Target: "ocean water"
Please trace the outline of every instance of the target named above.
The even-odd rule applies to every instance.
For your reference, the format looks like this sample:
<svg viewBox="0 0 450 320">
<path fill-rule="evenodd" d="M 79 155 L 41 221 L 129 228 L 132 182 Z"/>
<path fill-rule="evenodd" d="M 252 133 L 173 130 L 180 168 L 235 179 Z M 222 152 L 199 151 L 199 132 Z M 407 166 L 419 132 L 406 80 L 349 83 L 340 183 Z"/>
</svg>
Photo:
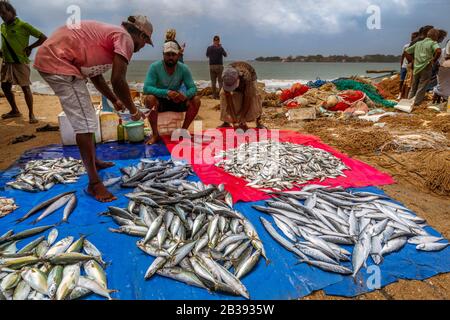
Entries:
<svg viewBox="0 0 450 320">
<path fill-rule="evenodd" d="M 395 70 L 399 69 L 399 63 L 311 63 L 295 62 L 291 63 L 271 62 L 260 62 L 250 61 L 249 63 L 255 67 L 258 75 L 258 80 L 265 83 L 268 90 L 271 91 L 280 88 L 285 88 L 290 87 L 293 83 L 298 82 L 307 83 L 305 82 L 319 78 L 323 80 L 332 80 L 340 77 L 359 76 L 367 76 L 366 70 Z M 142 89 L 142 84 L 145 79 L 148 69 L 152 61 L 131 61 L 127 75 L 127 79 L 132 85 L 138 89 Z M 191 70 L 194 78 L 200 88 L 204 88 L 210 84 L 209 75 L 209 66 L 207 61 L 187 61 L 186 63 Z M 46 90 L 46 86 L 38 73 L 33 69 L 32 74 L 33 89 L 38 92 Z M 109 73 L 104 76 L 108 79 L 110 75 Z M 369 76 L 375 77 L 378 75 L 370 75 Z"/>
</svg>

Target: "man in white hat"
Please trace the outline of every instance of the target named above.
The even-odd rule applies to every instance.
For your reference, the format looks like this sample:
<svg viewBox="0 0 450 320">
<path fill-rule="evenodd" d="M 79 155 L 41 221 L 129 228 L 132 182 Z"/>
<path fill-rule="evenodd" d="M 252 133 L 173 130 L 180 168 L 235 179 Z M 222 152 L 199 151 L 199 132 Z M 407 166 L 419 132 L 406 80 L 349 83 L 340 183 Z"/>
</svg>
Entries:
<svg viewBox="0 0 450 320">
<path fill-rule="evenodd" d="M 95 21 L 82 21 L 80 26 L 64 26 L 58 29 L 44 44 L 37 53 L 34 66 L 59 98 L 63 109 L 74 130 L 82 159 L 89 177 L 89 185 L 86 192 L 100 202 L 109 202 L 117 200 L 106 188 L 98 175 L 98 171 L 115 165 L 101 161 L 96 157 L 94 139 L 94 134 L 97 130 L 96 114 L 92 104 L 86 81 L 90 79 L 98 91 L 112 102 L 116 110 L 121 111 L 128 109 L 135 121 L 142 119 L 143 115 L 133 103 L 126 77 L 128 65 L 134 53 L 138 52 L 147 44 L 153 45 L 151 38 L 154 28 L 145 16 L 132 16 L 120 26 L 116 26 Z M 112 68 L 111 82 L 113 90 L 108 86 L 102 74 Z"/>
<path fill-rule="evenodd" d="M 220 94 L 221 106 L 221 120 L 224 123 L 218 128 L 229 128 L 233 125 L 244 130 L 248 129 L 247 123 L 256 121 L 258 129 L 267 129 L 261 122 L 262 110 L 262 102 L 257 87 L 257 77 L 255 69 L 249 64 L 245 62 L 235 62 L 225 69 L 222 76 L 223 84 L 223 89 Z"/>
<path fill-rule="evenodd" d="M 166 112 L 186 112 L 185 120 L 182 129 L 188 130 L 198 113 L 201 105 L 201 101 L 197 95 L 197 89 L 190 70 L 187 65 L 179 62 L 179 47 L 177 43 L 169 41 L 164 44 L 163 60 L 157 61 L 151 65 L 144 84 L 145 104 L 151 111 L 149 115 L 149 121 L 151 125 L 153 133 L 152 138 L 146 143 L 150 145 L 156 143 L 161 139 L 158 128 L 158 114 Z M 186 87 L 186 92 L 181 91 L 181 87 L 183 83 Z"/>
</svg>

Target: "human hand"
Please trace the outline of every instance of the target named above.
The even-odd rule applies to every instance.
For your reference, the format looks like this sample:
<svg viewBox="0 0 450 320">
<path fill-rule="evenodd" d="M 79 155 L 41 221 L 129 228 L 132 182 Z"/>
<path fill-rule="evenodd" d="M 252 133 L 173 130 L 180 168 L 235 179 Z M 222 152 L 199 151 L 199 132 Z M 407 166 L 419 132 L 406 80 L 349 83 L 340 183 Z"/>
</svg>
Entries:
<svg viewBox="0 0 450 320">
<path fill-rule="evenodd" d="M 169 99 L 176 103 L 178 103 L 179 95 L 179 93 L 175 91 L 169 91 L 168 96 Z"/>
<path fill-rule="evenodd" d="M 126 108 L 124 104 L 119 100 L 115 100 L 117 101 L 113 103 L 113 105 L 116 111 L 121 112 L 123 112 Z"/>
<path fill-rule="evenodd" d="M 143 113 L 136 108 L 135 114 L 134 112 L 131 116 L 131 119 L 134 121 L 138 121 L 142 119 L 145 119 L 145 117 Z"/>
<path fill-rule="evenodd" d="M 183 102 L 187 101 L 188 98 L 182 93 L 178 93 L 178 102 Z"/>
<path fill-rule="evenodd" d="M 24 52 L 27 56 L 28 57 L 31 55 L 32 51 L 33 50 L 29 47 L 26 47 L 24 50 Z"/>
</svg>

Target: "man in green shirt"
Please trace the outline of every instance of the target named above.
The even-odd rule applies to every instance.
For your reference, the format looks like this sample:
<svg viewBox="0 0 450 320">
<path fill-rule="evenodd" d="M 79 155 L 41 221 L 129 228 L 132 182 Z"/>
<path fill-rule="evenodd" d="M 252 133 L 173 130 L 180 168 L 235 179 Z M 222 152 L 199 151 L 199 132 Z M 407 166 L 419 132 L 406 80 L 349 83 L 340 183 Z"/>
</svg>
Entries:
<svg viewBox="0 0 450 320">
<path fill-rule="evenodd" d="M 436 29 L 431 29 L 428 33 L 427 38 L 414 44 L 405 51 L 405 55 L 409 62 L 414 62 L 414 67 L 413 71 L 414 77 L 412 87 L 409 97 L 410 100 L 415 96 L 414 106 L 419 106 L 424 100 L 426 92 L 432 77 L 433 67 L 434 63 L 439 60 L 442 51 L 438 43 L 439 35 L 439 31 Z"/>
<path fill-rule="evenodd" d="M 179 48 L 177 43 L 173 42 L 167 42 L 164 46 L 164 60 L 155 62 L 151 65 L 144 84 L 145 104 L 151 110 L 149 118 L 153 133 L 153 137 L 147 144 L 153 144 L 159 141 L 160 137 L 158 127 L 158 114 L 165 112 L 186 112 L 186 115 L 182 130 L 188 130 L 198 113 L 202 101 L 196 96 L 197 88 L 195 84 L 190 70 L 187 65 L 179 62 Z M 181 91 L 181 87 L 183 83 L 186 87 L 186 92 Z"/>
<path fill-rule="evenodd" d="M 1 54 L 3 61 L 1 72 L 2 89 L 12 109 L 9 113 L 2 115 L 2 119 L 7 119 L 21 117 L 21 114 L 16 104 L 14 95 L 12 89 L 12 85 L 18 85 L 22 88 L 29 111 L 29 118 L 31 125 L 38 122 L 33 111 L 33 96 L 31 90 L 29 58 L 33 50 L 43 44 L 47 38 L 44 34 L 33 27 L 29 24 L 19 19 L 17 16 L 15 8 L 8 2 L 0 2 L 0 16 L 4 22 L 1 26 L 1 33 L 2 43 Z M 29 41 L 30 35 L 38 39 L 34 44 L 29 45 Z"/>
</svg>

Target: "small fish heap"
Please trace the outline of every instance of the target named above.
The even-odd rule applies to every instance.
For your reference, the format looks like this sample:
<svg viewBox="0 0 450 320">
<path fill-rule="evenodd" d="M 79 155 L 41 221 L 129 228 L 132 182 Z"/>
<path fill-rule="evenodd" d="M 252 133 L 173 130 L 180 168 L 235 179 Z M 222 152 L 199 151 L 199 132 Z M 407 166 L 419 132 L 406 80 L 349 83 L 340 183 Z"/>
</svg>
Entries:
<svg viewBox="0 0 450 320">
<path fill-rule="evenodd" d="M 56 242 L 58 237 L 58 229 L 53 229 L 47 237 L 42 236 L 25 245 L 22 249 L 17 250 L 17 242 L 38 235 L 54 227 L 46 226 L 20 232 L 16 234 L 11 230 L 0 237 L 0 300 L 75 300 L 94 294 L 112 300 L 110 294 L 115 291 L 107 289 L 107 277 L 103 268 L 106 264 L 102 261 L 102 256 L 99 250 L 83 236 L 75 242 L 73 237 L 68 237 Z"/>
<path fill-rule="evenodd" d="M 356 277 L 363 266 L 367 266 L 367 260 L 371 257 L 375 264 L 380 265 L 388 254 L 399 251 L 408 243 L 415 245 L 417 250 L 424 251 L 439 251 L 448 247 L 449 243 L 440 243 L 444 239 L 431 236 L 425 231 L 426 221 L 416 216 L 407 208 L 389 201 L 386 196 L 363 192 L 348 193 L 341 188 L 329 189 L 319 186 L 311 185 L 298 192 L 285 192 L 271 193 L 279 197 L 267 202 L 269 207 L 253 206 L 257 210 L 268 214 L 274 219 L 276 226 L 282 231 L 281 235 L 268 220 L 261 218 L 262 223 L 271 236 L 286 249 L 298 256 L 300 261 L 326 271 Z M 354 247 L 352 254 L 340 245 Z"/>
<path fill-rule="evenodd" d="M 16 200 L 7 198 L 1 197 L 0 198 L 0 218 L 2 218 L 6 216 L 16 210 L 18 207 L 15 203 L 15 201 Z"/>
<path fill-rule="evenodd" d="M 54 187 L 57 184 L 65 184 L 76 183 L 81 175 L 85 174 L 85 170 L 82 161 L 71 158 L 59 158 L 61 159 L 43 160 L 37 160 L 28 162 L 25 167 L 17 177 L 15 181 L 7 183 L 7 186 L 19 190 L 29 192 L 34 192 L 47 191 Z"/>
<path fill-rule="evenodd" d="M 122 188 L 136 188 L 142 183 L 149 181 L 164 183 L 175 180 L 182 180 L 193 174 L 191 167 L 184 162 L 169 160 L 168 161 L 160 160 L 142 159 L 140 163 L 136 166 L 123 168 L 120 170 L 123 174 L 122 181 Z M 111 183 L 115 182 L 111 179 Z"/>
<path fill-rule="evenodd" d="M 224 186 L 210 186 L 178 180 L 164 183 L 149 181 L 142 184 L 132 193 L 127 195 L 130 200 L 128 209 L 110 207 L 108 215 L 121 227 L 117 230 L 110 229 L 110 231 L 144 238 L 137 242 L 137 247 L 147 254 L 156 258 L 146 272 L 145 279 L 149 279 L 156 274 L 194 286 L 213 291 L 250 298 L 248 291 L 240 279 L 249 274 L 259 261 L 261 256 L 267 260 L 263 245 L 253 225 L 240 213 L 234 210 L 231 195 L 225 191 Z M 233 267 L 233 272 L 228 271 Z"/>
<path fill-rule="evenodd" d="M 316 179 L 320 179 L 321 182 L 329 178 L 336 178 L 340 176 L 345 176 L 344 171 L 349 169 L 342 161 L 331 154 L 323 150 L 303 145 L 288 143 L 282 143 L 269 140 L 267 141 L 248 143 L 243 144 L 237 148 L 226 151 L 222 151 L 215 159 L 221 160 L 215 165 L 225 171 L 239 178 L 243 178 L 250 183 L 246 185 L 258 189 L 271 189 L 280 191 L 291 189 Z"/>
<path fill-rule="evenodd" d="M 64 207 L 63 217 L 60 224 L 67 223 L 70 216 L 76 208 L 77 204 L 77 198 L 74 191 L 61 194 L 39 204 L 30 210 L 26 215 L 16 221 L 20 223 L 26 220 L 35 215 L 42 210 L 45 210 L 38 218 L 33 221 L 33 225 L 41 221 L 45 218 L 51 215 L 61 208 Z"/>
</svg>

